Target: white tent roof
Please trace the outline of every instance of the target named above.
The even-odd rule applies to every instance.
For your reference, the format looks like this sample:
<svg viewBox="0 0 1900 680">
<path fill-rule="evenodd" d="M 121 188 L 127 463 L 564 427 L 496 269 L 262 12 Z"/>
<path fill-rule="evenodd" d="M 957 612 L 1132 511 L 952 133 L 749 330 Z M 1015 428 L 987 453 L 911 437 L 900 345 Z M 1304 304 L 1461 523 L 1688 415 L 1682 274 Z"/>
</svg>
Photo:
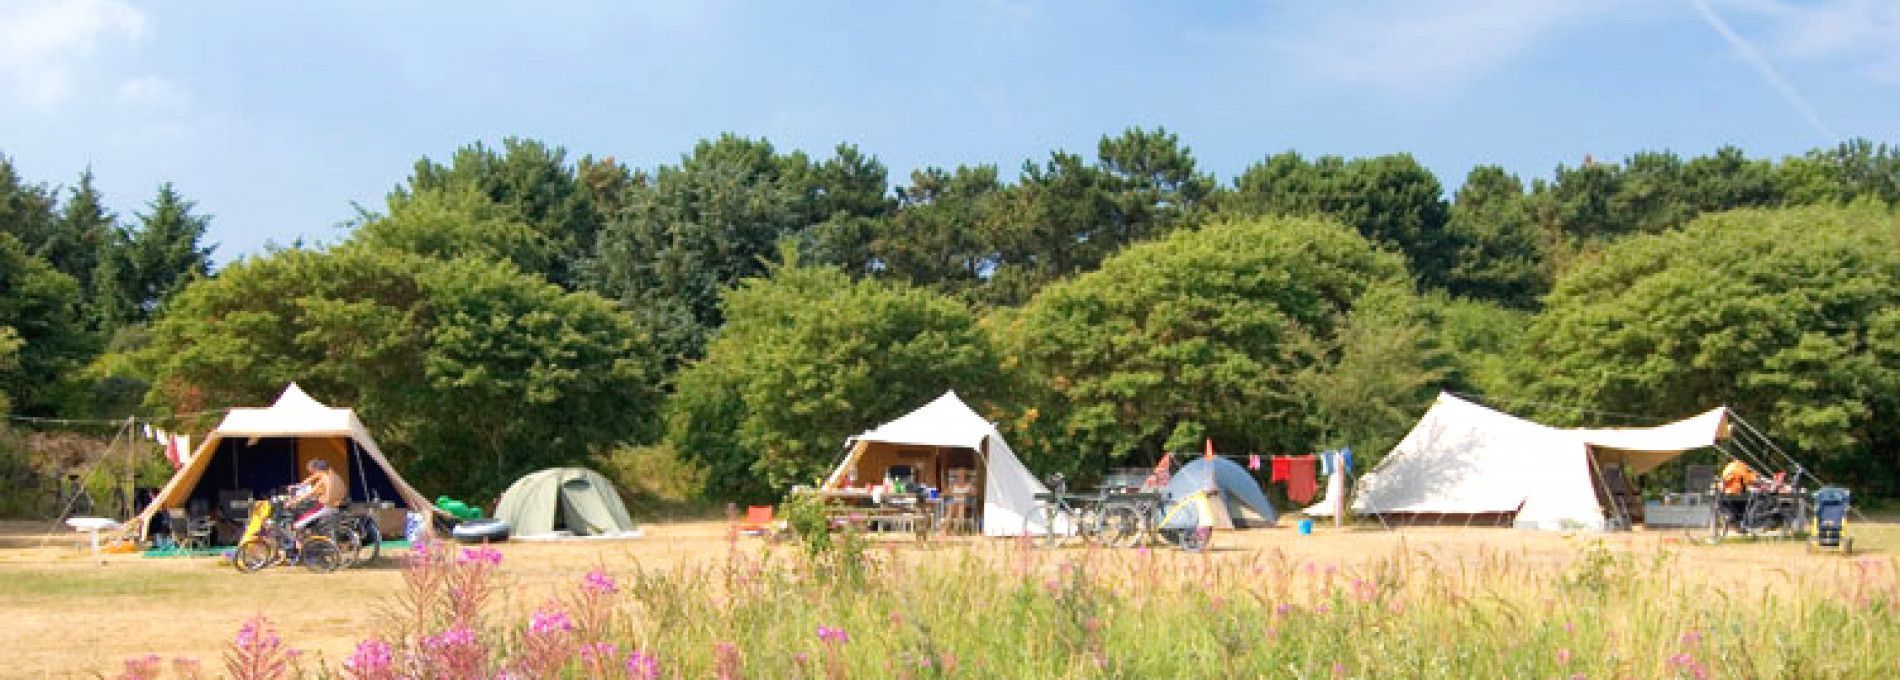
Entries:
<svg viewBox="0 0 1900 680">
<path fill-rule="evenodd" d="M 992 536 L 1044 532 L 1045 517 L 1038 509 L 1033 495 L 1047 492 L 1047 488 L 1033 477 L 1016 456 L 995 426 L 976 413 L 951 390 L 933 401 L 905 415 L 851 438 L 856 443 L 824 483 L 826 488 L 834 488 L 857 459 L 865 443 L 881 443 L 922 446 L 972 448 L 983 457 L 985 470 L 983 531 Z"/>
<path fill-rule="evenodd" d="M 1440 394 L 1434 404 L 1377 468 L 1360 478 L 1351 510 L 1361 513 L 1515 513 L 1517 527 L 1548 529 L 1602 529 L 1605 516 L 1597 501 L 1590 454 L 1623 460 L 1633 472 L 1645 471 L 1687 450 L 1711 446 L 1724 434 L 1727 411 L 1719 408 L 1686 420 L 1651 428 L 1607 429 L 1560 429 L 1511 416 L 1447 394 Z M 1308 511 L 1325 513 L 1324 501 Z"/>
<path fill-rule="evenodd" d="M 359 426 L 351 409 L 326 406 L 311 397 L 294 383 L 290 383 L 272 406 L 260 408 L 232 408 L 211 434 L 221 436 L 351 436 Z"/>
</svg>

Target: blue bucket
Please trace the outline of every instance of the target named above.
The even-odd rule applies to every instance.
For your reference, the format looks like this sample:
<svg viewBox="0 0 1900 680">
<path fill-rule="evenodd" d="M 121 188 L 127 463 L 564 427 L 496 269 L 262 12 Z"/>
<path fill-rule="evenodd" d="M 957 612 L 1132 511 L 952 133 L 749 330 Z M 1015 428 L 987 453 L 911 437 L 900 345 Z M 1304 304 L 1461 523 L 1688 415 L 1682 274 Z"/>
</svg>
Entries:
<svg viewBox="0 0 1900 680">
<path fill-rule="evenodd" d="M 1301 519 L 1298 524 L 1298 533 L 1301 535 L 1310 535 L 1313 533 L 1314 523 L 1312 519 Z"/>
</svg>

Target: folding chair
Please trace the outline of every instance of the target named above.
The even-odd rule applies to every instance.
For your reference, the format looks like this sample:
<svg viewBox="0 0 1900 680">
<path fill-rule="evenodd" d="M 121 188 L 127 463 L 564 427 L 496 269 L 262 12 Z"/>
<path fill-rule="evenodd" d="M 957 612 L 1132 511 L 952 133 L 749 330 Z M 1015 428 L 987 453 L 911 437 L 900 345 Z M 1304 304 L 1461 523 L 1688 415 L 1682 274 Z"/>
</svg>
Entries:
<svg viewBox="0 0 1900 680">
<path fill-rule="evenodd" d="M 770 532 L 774 523 L 774 506 L 748 506 L 745 519 L 740 527 L 740 532 L 749 535 L 762 535 Z"/>
</svg>

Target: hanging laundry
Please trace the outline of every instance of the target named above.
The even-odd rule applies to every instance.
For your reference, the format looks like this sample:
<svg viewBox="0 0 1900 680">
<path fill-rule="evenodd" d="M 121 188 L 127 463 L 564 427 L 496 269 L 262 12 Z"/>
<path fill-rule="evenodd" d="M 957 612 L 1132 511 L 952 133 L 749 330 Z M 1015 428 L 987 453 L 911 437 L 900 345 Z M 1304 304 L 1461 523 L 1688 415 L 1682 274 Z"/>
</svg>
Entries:
<svg viewBox="0 0 1900 680">
<path fill-rule="evenodd" d="M 1288 457 L 1287 464 L 1287 493 L 1290 500 L 1297 503 L 1306 503 L 1311 501 L 1317 489 L 1317 484 L 1315 474 L 1317 470 L 1317 458 L 1313 456 Z"/>
<path fill-rule="evenodd" d="M 145 423 L 142 427 L 142 432 L 145 437 L 156 440 L 156 435 L 150 423 Z"/>
<path fill-rule="evenodd" d="M 179 453 L 179 460 L 181 464 L 188 464 L 193 457 L 195 451 L 191 446 L 191 437 L 188 435 L 174 435 Z"/>
<path fill-rule="evenodd" d="M 1351 448 L 1348 446 L 1339 450 L 1340 459 L 1339 464 L 1340 471 L 1350 475 L 1353 467 L 1353 456 Z"/>
<path fill-rule="evenodd" d="M 1329 476 L 1333 474 L 1335 470 L 1336 451 L 1332 450 L 1325 450 L 1318 455 L 1319 459 L 1322 476 Z"/>
<path fill-rule="evenodd" d="M 167 460 L 172 466 L 175 469 L 182 467 L 182 461 L 177 442 L 175 439 L 168 439 L 164 451 Z"/>
<path fill-rule="evenodd" d="M 1271 466 L 1269 482 L 1282 482 L 1288 480 L 1288 471 L 1287 462 L 1290 457 L 1282 456 L 1273 456 L 1269 465 Z"/>
<path fill-rule="evenodd" d="M 1261 459 L 1260 455 L 1256 453 L 1249 455 L 1247 467 L 1250 470 L 1257 471 L 1262 468 Z"/>
<path fill-rule="evenodd" d="M 1211 439 L 1212 438 L 1205 438 L 1205 451 L 1204 458 L 1210 460 L 1216 457 L 1214 446 Z"/>
<path fill-rule="evenodd" d="M 1171 475 L 1170 470 L 1172 462 L 1172 452 L 1167 452 L 1157 464 L 1150 476 L 1150 480 L 1157 486 L 1165 486 L 1170 479 Z"/>
</svg>

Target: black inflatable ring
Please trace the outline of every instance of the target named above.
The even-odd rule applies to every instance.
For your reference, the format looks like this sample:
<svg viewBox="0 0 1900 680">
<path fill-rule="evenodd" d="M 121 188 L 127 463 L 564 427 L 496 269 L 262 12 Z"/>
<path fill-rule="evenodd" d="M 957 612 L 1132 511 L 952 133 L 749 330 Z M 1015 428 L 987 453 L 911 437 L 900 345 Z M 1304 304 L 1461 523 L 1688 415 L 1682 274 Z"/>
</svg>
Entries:
<svg viewBox="0 0 1900 680">
<path fill-rule="evenodd" d="M 455 526 L 451 532 L 452 536 L 456 541 L 466 543 L 503 542 L 508 540 L 511 528 L 507 523 L 499 519 L 490 518 L 465 521 Z"/>
</svg>

